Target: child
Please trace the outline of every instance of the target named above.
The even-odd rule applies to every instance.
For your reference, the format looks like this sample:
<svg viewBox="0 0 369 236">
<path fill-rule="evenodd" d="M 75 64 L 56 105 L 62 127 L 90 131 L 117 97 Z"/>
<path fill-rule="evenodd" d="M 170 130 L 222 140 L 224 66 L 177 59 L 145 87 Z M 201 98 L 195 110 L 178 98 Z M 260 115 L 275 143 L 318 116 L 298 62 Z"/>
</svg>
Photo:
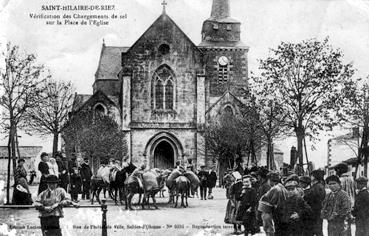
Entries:
<svg viewBox="0 0 369 236">
<path fill-rule="evenodd" d="M 335 175 L 332 175 L 326 178 L 326 182 L 328 185 L 331 192 L 327 194 L 323 202 L 322 215 L 322 219 L 327 219 L 328 223 L 328 236 L 337 236 L 344 235 L 345 229 L 345 221 L 346 217 L 350 214 L 351 208 L 351 202 L 348 193 L 347 193 L 341 189 L 341 183 L 339 177 Z"/>
<path fill-rule="evenodd" d="M 70 184 L 71 190 L 70 188 L 71 197 L 72 201 L 78 202 L 78 195 L 81 191 L 82 181 L 81 177 L 78 172 L 78 168 L 76 167 L 74 167 L 73 170 L 74 171 L 70 176 Z"/>
<path fill-rule="evenodd" d="M 367 185 L 368 179 L 365 177 L 360 177 L 356 179 L 357 187 L 358 192 L 355 198 L 355 202 L 353 212 L 352 211 L 353 216 L 355 216 L 356 227 L 356 231 L 355 235 L 358 236 L 365 236 L 369 234 L 369 193 L 367 189 Z"/>
<path fill-rule="evenodd" d="M 242 192 L 239 198 L 240 204 L 237 216 L 237 220 L 239 220 L 243 222 L 244 228 L 245 229 L 244 234 L 246 236 L 250 233 L 253 235 L 255 234 L 255 221 L 254 223 L 255 218 L 255 214 L 257 202 L 257 198 L 256 191 L 252 186 L 252 176 L 248 175 L 244 175 L 242 179 L 243 184 L 242 191 Z"/>
<path fill-rule="evenodd" d="M 79 206 L 73 203 L 67 198 L 65 190 L 63 188 L 59 188 L 58 185 L 59 181 L 57 177 L 53 175 L 50 175 L 45 178 L 45 182 L 47 185 L 47 189 L 43 191 L 39 194 L 35 203 L 36 208 L 40 213 L 40 221 L 41 225 L 42 235 L 49 236 L 62 236 L 59 219 L 63 217 L 63 213 L 62 206 L 73 205 L 77 207 Z"/>
<path fill-rule="evenodd" d="M 55 175 L 55 176 L 59 177 L 58 165 L 57 164 L 55 158 L 50 158 L 48 163 L 47 161 L 47 163 L 49 167 L 49 174 Z"/>
</svg>

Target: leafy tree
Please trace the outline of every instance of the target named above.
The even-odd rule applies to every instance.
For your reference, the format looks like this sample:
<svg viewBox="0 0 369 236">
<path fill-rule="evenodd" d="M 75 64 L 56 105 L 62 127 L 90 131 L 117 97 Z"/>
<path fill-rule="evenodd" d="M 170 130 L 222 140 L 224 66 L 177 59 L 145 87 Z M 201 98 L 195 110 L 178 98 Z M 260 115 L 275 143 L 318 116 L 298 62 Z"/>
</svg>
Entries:
<svg viewBox="0 0 369 236">
<path fill-rule="evenodd" d="M 337 101 L 341 98 L 342 84 L 351 79 L 354 72 L 351 64 L 345 64 L 343 61 L 343 53 L 338 49 L 334 49 L 328 42 L 328 37 L 323 41 L 311 40 L 303 41 L 300 43 L 287 43 L 283 42 L 275 49 L 270 50 L 272 55 L 263 60 L 260 60 L 261 77 L 257 78 L 257 82 L 263 82 L 267 88 L 267 91 L 273 91 L 270 95 L 274 97 L 282 105 L 286 115 L 286 124 L 289 129 L 294 132 L 297 138 L 297 155 L 299 163 L 302 167 L 303 161 L 303 142 L 306 136 L 315 139 L 321 130 L 337 125 L 337 120 L 333 114 L 338 105 Z"/>
<path fill-rule="evenodd" d="M 9 43 L 7 45 L 7 51 L 2 53 L 5 59 L 5 68 L 1 68 L 0 87 L 4 92 L 0 98 L 0 106 L 2 107 L 4 112 L 2 116 L 4 128 L 8 133 L 8 165 L 7 188 L 7 203 L 9 203 L 10 175 L 11 159 L 13 163 L 13 171 L 16 166 L 16 142 L 17 130 L 24 121 L 25 115 L 29 109 L 37 106 L 40 98 L 41 84 L 49 76 L 44 73 L 44 66 L 36 64 L 36 56 L 33 54 L 28 54 L 20 52 L 18 46 L 14 46 Z"/>
<path fill-rule="evenodd" d="M 361 135 L 361 139 L 357 157 L 359 158 L 357 164 L 364 162 L 364 173 L 367 177 L 368 165 L 368 161 L 369 149 L 368 145 L 369 139 L 369 85 L 365 83 L 360 85 L 361 78 L 356 81 L 347 81 L 343 84 L 344 88 L 341 96 L 342 98 L 340 101 L 339 107 L 336 109 L 337 113 L 336 113 L 343 125 L 347 125 L 350 127 L 357 127 L 356 136 Z M 355 175 L 356 178 L 356 172 Z"/>
<path fill-rule="evenodd" d="M 38 105 L 38 106 L 28 110 L 27 115 L 29 119 L 27 119 L 27 125 L 30 130 L 38 133 L 42 135 L 46 135 L 53 134 L 53 157 L 57 151 L 59 139 L 59 135 L 63 130 L 64 125 L 66 122 L 70 111 L 72 106 L 74 91 L 71 82 L 57 81 L 53 80 L 49 80 L 44 83 L 41 95 L 42 99 Z"/>
<path fill-rule="evenodd" d="M 71 116 L 64 128 L 62 137 L 65 140 L 66 146 L 74 148 L 76 152 L 81 152 L 86 157 L 90 157 L 95 171 L 101 160 L 107 161 L 109 158 L 120 159 L 120 160 L 127 154 L 127 145 L 125 139 L 125 135 L 115 120 L 105 114 L 88 110 L 81 110 Z"/>
</svg>

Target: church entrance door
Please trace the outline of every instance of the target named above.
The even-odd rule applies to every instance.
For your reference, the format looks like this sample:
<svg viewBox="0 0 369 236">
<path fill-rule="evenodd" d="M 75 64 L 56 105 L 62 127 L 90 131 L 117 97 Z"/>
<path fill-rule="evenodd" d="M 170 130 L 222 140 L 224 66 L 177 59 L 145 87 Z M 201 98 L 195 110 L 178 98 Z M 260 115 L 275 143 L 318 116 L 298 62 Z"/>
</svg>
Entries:
<svg viewBox="0 0 369 236">
<path fill-rule="evenodd" d="M 166 169 L 175 167 L 174 166 L 174 152 L 173 148 L 171 144 L 164 140 L 163 139 L 156 147 L 154 153 L 154 168 Z"/>
</svg>

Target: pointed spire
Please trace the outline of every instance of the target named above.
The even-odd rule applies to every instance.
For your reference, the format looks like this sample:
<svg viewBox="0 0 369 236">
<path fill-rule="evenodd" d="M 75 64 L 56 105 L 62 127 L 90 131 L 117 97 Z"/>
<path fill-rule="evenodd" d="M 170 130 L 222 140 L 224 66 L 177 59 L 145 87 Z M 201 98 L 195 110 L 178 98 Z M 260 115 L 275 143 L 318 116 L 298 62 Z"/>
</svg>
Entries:
<svg viewBox="0 0 369 236">
<path fill-rule="evenodd" d="M 164 0 L 163 1 L 161 4 L 163 6 L 163 10 L 162 14 L 166 14 L 166 8 L 167 2 Z"/>
<path fill-rule="evenodd" d="M 211 18 L 216 19 L 214 20 L 223 19 L 229 17 L 230 17 L 230 13 L 229 0 L 213 0 L 211 15 Z"/>
</svg>

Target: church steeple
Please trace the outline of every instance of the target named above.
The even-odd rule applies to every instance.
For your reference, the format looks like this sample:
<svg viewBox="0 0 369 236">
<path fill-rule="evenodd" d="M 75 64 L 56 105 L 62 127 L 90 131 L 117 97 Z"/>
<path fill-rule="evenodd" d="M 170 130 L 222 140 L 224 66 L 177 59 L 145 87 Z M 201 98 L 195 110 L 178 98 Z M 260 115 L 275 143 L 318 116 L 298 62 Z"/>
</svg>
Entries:
<svg viewBox="0 0 369 236">
<path fill-rule="evenodd" d="M 213 0 L 213 2 L 211 14 L 211 18 L 215 20 L 218 20 L 226 18 L 230 16 L 229 0 Z"/>
<path fill-rule="evenodd" d="M 230 17 L 230 0 L 213 0 L 211 14 L 210 18 L 204 21 L 202 29 L 202 41 L 200 46 L 221 46 L 228 47 L 239 46 L 243 45 L 240 41 L 240 22 Z"/>
</svg>

